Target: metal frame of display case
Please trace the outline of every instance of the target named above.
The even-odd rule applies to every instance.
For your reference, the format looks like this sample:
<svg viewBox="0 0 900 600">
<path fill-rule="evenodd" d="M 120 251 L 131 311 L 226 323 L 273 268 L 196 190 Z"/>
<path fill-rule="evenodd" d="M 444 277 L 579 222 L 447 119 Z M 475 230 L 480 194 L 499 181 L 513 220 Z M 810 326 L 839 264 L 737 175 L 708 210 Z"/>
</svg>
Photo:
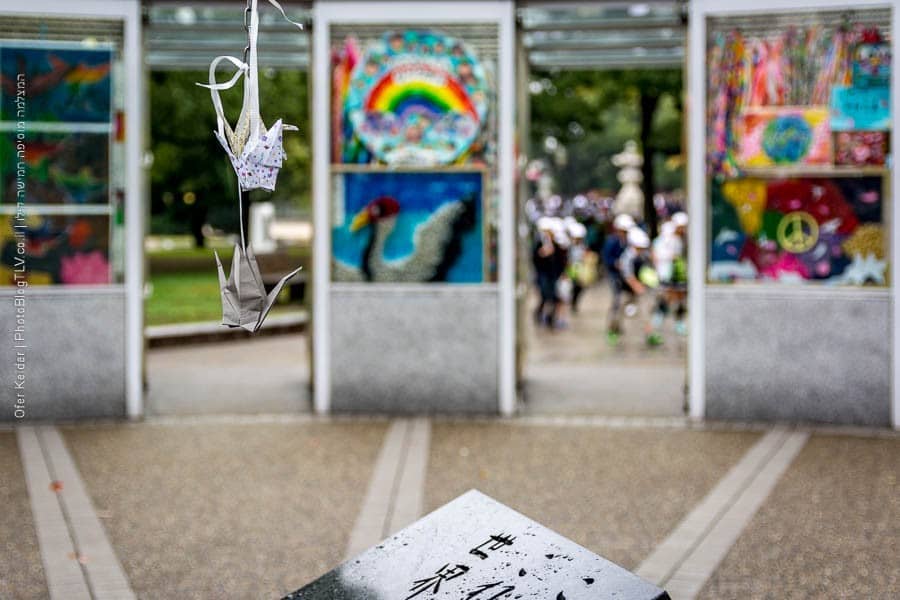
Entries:
<svg viewBox="0 0 900 600">
<path fill-rule="evenodd" d="M 123 26 L 122 54 L 124 83 L 124 108 L 127 125 L 124 151 L 125 187 L 125 240 L 124 283 L 105 286 L 59 286 L 49 292 L 63 296 L 74 288 L 81 294 L 101 287 L 105 290 L 121 289 L 125 296 L 125 414 L 130 418 L 137 418 L 143 415 L 143 307 L 144 261 L 143 246 L 145 221 L 143 195 L 144 178 L 141 155 L 143 150 L 143 110 L 145 103 L 143 84 L 143 58 L 141 10 L 140 0 L 42 0 L 26 4 L 18 0 L 0 0 L 0 13 L 13 13 L 19 16 L 34 16 L 52 18 L 83 18 L 121 21 Z"/>
<path fill-rule="evenodd" d="M 329 202 L 332 166 L 330 159 L 330 120 L 324 116 L 330 114 L 330 33 L 332 25 L 395 24 L 491 23 L 497 25 L 499 38 L 497 85 L 498 135 L 498 171 L 496 185 L 498 192 L 498 283 L 479 284 L 482 288 L 497 287 L 499 300 L 498 413 L 512 415 L 516 406 L 515 361 L 515 291 L 514 142 L 515 84 L 515 8 L 513 3 L 495 0 L 462 4 L 449 1 L 428 3 L 427 9 L 416 1 L 370 2 L 357 1 L 317 1 L 313 7 L 312 75 L 313 82 L 312 114 L 320 117 L 313 120 L 313 194 L 314 216 L 313 275 L 313 373 L 314 407 L 317 414 L 331 411 L 331 313 L 330 309 L 331 275 L 331 247 Z M 434 290 L 448 288 L 440 284 L 429 284 Z M 414 284 L 405 289 L 422 288 Z"/>
<path fill-rule="evenodd" d="M 823 10 L 891 9 L 891 49 L 893 57 L 900 55 L 900 0 L 760 0 L 752 5 L 736 0 L 691 0 L 688 43 L 687 82 L 688 114 L 688 185 L 691 220 L 689 227 L 690 245 L 689 270 L 691 329 L 689 344 L 689 415 L 696 420 L 706 416 L 706 343 L 705 326 L 707 278 L 709 243 L 709 192 L 706 171 L 707 100 L 706 77 L 707 17 L 751 16 L 779 12 L 813 12 Z M 884 214 L 889 233 L 889 286 L 871 290 L 851 290 L 806 286 L 798 288 L 778 286 L 778 293 L 787 295 L 861 293 L 890 295 L 890 339 L 891 425 L 900 430 L 900 353 L 896 347 L 900 336 L 900 304 L 897 297 L 897 282 L 900 275 L 900 244 L 897 233 L 900 229 L 900 212 L 893 207 L 900 201 L 900 191 L 893 183 L 896 179 L 896 145 L 893 145 L 889 164 L 884 168 L 870 169 L 871 174 L 883 175 L 891 193 L 885 196 Z M 894 71 L 892 75 L 891 99 L 892 111 L 892 134 L 900 130 L 900 86 Z M 739 287 L 749 293 L 771 291 L 776 286 L 759 283 Z M 850 169 L 832 168 L 823 175 L 865 174 L 866 168 Z M 803 174 L 815 175 L 815 169 L 804 169 Z"/>
</svg>

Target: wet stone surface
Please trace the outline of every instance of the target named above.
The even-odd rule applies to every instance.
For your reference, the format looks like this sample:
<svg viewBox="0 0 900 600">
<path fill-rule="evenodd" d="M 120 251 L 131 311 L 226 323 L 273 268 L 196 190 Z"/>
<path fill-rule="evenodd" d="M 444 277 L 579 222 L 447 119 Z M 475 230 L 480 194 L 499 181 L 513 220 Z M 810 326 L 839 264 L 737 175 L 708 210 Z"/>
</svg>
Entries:
<svg viewBox="0 0 900 600">
<path fill-rule="evenodd" d="M 352 559 L 305 587 L 287 596 L 284 600 L 508 600 L 525 599 L 560 600 L 598 600 L 608 598 L 619 600 L 669 599 L 665 592 L 625 570 L 473 489 L 373 548 Z"/>
</svg>

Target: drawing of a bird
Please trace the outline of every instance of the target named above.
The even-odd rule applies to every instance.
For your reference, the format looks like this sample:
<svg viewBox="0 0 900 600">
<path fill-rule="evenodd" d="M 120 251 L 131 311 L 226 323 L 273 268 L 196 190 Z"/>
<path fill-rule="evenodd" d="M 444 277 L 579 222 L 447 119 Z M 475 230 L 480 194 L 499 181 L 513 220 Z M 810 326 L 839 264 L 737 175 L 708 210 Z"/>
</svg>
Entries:
<svg viewBox="0 0 900 600">
<path fill-rule="evenodd" d="M 369 240 L 363 251 L 360 268 L 356 269 L 335 261 L 335 281 L 415 282 L 446 281 L 447 274 L 462 252 L 462 236 L 476 224 L 476 204 L 473 196 L 441 205 L 428 220 L 416 227 L 413 242 L 413 252 L 406 257 L 390 260 L 385 258 L 384 253 L 386 242 L 396 226 L 397 217 L 401 210 L 401 204 L 393 197 L 383 196 L 372 201 L 354 216 L 349 229 L 353 233 L 369 230 Z"/>
</svg>

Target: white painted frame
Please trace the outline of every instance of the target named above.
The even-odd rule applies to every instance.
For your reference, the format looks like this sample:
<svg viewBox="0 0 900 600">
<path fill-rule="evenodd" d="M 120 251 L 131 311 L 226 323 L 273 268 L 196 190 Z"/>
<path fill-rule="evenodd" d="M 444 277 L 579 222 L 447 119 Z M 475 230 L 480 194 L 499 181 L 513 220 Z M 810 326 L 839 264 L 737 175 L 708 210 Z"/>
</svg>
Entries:
<svg viewBox="0 0 900 600">
<path fill-rule="evenodd" d="M 319 414 L 329 413 L 331 403 L 330 358 L 330 268 L 331 252 L 329 199 L 330 193 L 330 121 L 326 116 L 331 114 L 330 29 L 332 24 L 376 23 L 409 25 L 424 24 L 489 22 L 497 24 L 499 33 L 498 80 L 498 189 L 500 201 L 498 211 L 499 365 L 499 413 L 505 416 L 513 415 L 516 407 L 515 362 L 515 288 L 514 147 L 515 75 L 515 3 L 499 0 L 461 3 L 448 1 L 429 2 L 426 6 L 416 1 L 333 1 L 317 0 L 313 7 L 312 75 L 313 79 L 313 200 L 314 211 L 313 274 L 313 355 L 314 409 Z"/>
<path fill-rule="evenodd" d="M 687 74 L 689 107 L 687 111 L 689 127 L 688 142 L 688 183 L 690 220 L 689 231 L 691 243 L 689 262 L 691 333 L 689 342 L 690 414 L 691 419 L 702 419 L 706 411 L 705 383 L 705 308 L 707 257 L 709 242 L 706 178 L 706 37 L 706 19 L 710 17 L 778 12 L 881 8 L 891 8 L 892 54 L 896 58 L 900 52 L 900 0 L 757 0 L 751 4 L 738 0 L 691 0 L 690 9 Z M 900 338 L 900 299 L 897 294 L 900 271 L 900 189 L 897 180 L 897 150 L 895 144 L 890 167 L 890 214 L 891 342 L 891 422 L 894 429 L 900 429 L 900 356 L 896 343 Z M 892 75 L 892 132 L 900 132 L 900 86 L 895 71 Z"/>
<path fill-rule="evenodd" d="M 144 344 L 143 329 L 144 241 L 145 223 L 141 155 L 144 148 L 143 117 L 145 94 L 143 87 L 143 57 L 141 5 L 139 0 L 33 0 L 27 3 L 20 0 L 0 0 L 0 13 L 65 18 L 79 17 L 123 21 L 123 51 L 126 131 L 125 144 L 125 279 L 124 284 L 126 311 L 125 319 L 126 415 L 134 420 L 143 416 L 143 358 Z M 106 289 L 114 289 L 120 287 L 113 285 Z"/>
</svg>

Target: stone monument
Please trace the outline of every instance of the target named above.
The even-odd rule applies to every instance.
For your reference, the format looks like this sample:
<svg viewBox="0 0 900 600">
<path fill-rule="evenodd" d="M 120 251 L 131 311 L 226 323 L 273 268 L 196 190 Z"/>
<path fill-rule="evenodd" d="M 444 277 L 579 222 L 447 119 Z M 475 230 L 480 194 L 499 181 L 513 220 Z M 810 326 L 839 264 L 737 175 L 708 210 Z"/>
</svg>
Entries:
<svg viewBox="0 0 900 600">
<path fill-rule="evenodd" d="M 472 490 L 306 586 L 286 596 L 284 600 L 632 600 L 669 600 L 666 592 L 477 491 Z"/>
<path fill-rule="evenodd" d="M 642 154 L 638 152 L 636 142 L 629 140 L 625 145 L 624 151 L 613 156 L 611 161 L 613 165 L 620 168 L 617 178 L 622 185 L 613 204 L 613 210 L 615 214 L 628 214 L 638 221 L 643 221 L 644 197 L 640 184 L 644 178 L 641 171 L 644 160 Z"/>
</svg>

